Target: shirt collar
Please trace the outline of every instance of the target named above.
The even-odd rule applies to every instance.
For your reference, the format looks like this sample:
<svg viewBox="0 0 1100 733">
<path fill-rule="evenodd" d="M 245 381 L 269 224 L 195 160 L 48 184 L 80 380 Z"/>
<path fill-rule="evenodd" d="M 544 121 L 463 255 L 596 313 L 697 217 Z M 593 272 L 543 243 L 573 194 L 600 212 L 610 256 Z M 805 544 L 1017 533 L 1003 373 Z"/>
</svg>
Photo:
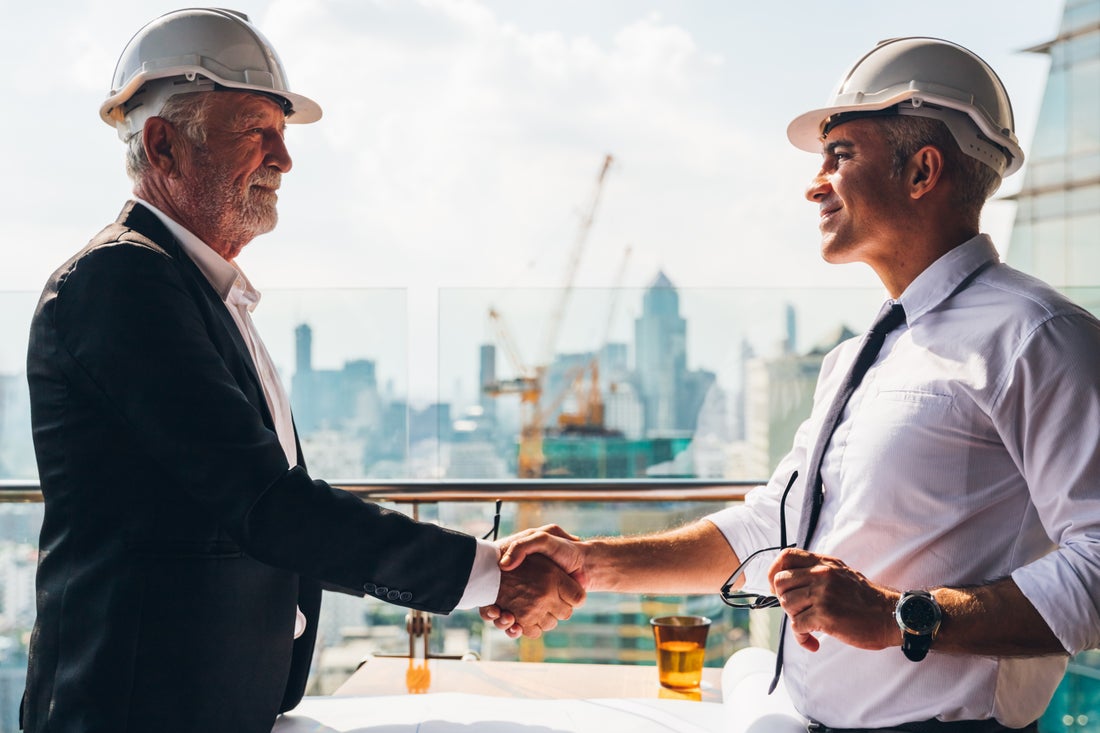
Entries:
<svg viewBox="0 0 1100 733">
<path fill-rule="evenodd" d="M 925 269 L 905 290 L 898 299 L 905 309 L 907 322 L 911 324 L 923 315 L 938 306 L 955 292 L 969 278 L 985 266 L 999 261 L 999 256 L 989 236 L 980 234 L 947 252 Z"/>
<path fill-rule="evenodd" d="M 151 211 L 178 241 L 188 256 L 196 265 L 223 301 L 246 305 L 249 311 L 253 311 L 261 296 L 237 265 L 225 260 L 198 237 L 149 202 L 136 197 L 136 201 Z"/>
</svg>

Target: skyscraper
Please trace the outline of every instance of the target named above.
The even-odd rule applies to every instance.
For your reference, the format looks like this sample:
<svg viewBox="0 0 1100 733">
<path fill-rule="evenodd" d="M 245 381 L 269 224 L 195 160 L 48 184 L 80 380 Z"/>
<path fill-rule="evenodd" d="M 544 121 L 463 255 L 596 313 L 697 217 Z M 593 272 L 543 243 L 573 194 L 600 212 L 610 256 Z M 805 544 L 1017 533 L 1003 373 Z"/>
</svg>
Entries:
<svg viewBox="0 0 1100 733">
<path fill-rule="evenodd" d="M 643 314 L 635 321 L 635 346 L 636 350 L 635 369 L 644 407 L 646 431 L 650 435 L 668 435 L 679 431 L 677 416 L 678 387 L 686 368 L 686 321 L 679 315 L 679 296 L 668 277 L 661 271 L 643 295 Z"/>
<path fill-rule="evenodd" d="M 1074 299 L 1094 311 L 1100 311 L 1100 0 L 1066 0 L 1058 37 L 1026 50 L 1050 55 L 1051 65 L 1022 189 L 1014 197 L 1019 204 L 1007 257 L 1009 263 L 1069 292 Z"/>
<path fill-rule="evenodd" d="M 485 386 L 496 381 L 496 347 L 492 344 L 482 344 L 479 349 L 479 392 L 478 401 L 486 421 L 495 427 L 496 413 L 496 403 L 494 397 L 484 391 Z"/>
</svg>

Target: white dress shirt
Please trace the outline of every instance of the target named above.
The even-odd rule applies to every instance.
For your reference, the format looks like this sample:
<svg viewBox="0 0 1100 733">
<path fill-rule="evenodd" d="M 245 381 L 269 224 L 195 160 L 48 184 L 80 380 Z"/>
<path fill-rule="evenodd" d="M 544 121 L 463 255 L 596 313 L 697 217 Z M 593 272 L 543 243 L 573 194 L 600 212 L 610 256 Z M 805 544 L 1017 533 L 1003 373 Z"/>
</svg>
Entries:
<svg viewBox="0 0 1100 733">
<path fill-rule="evenodd" d="M 982 234 L 944 255 L 920 275 L 900 296 L 908 321 L 889 335 L 876 361 L 846 407 L 823 461 L 824 506 L 811 550 L 838 558 L 874 581 L 901 590 L 974 584 L 1011 576 L 1071 654 L 1100 643 L 1100 322 L 1044 284 L 1000 263 L 990 239 Z M 873 728 L 929 719 L 955 720 L 995 718 L 1007 726 L 1020 727 L 1040 717 L 1066 668 L 1066 656 L 1001 658 L 937 653 L 935 643 L 924 662 L 910 663 L 897 648 L 865 652 L 822 635 L 819 652 L 809 652 L 789 638 L 785 646 L 784 676 L 787 689 L 801 713 L 832 727 Z M 723 532 L 739 558 L 779 542 L 778 497 L 793 469 L 801 475 L 787 503 L 788 535 L 796 535 L 810 455 L 826 411 L 858 351 L 858 338 L 839 345 L 824 359 L 811 413 L 767 486 L 750 492 L 744 503 L 707 517 Z M 747 571 L 747 588 L 767 592 L 767 558 Z"/>
<path fill-rule="evenodd" d="M 277 436 L 290 468 L 297 465 L 297 447 L 289 400 L 274 364 L 250 316 L 261 299 L 261 293 L 255 289 L 237 265 L 224 259 L 195 235 L 148 202 L 138 198 L 138 202 L 154 213 L 176 239 L 225 303 L 248 348 L 261 383 L 268 409 L 274 420 Z M 475 559 L 465 591 L 456 608 L 474 608 L 495 603 L 500 584 L 499 553 L 494 543 L 478 540 Z M 296 610 L 295 639 L 304 632 L 306 620 L 301 611 Z"/>
</svg>

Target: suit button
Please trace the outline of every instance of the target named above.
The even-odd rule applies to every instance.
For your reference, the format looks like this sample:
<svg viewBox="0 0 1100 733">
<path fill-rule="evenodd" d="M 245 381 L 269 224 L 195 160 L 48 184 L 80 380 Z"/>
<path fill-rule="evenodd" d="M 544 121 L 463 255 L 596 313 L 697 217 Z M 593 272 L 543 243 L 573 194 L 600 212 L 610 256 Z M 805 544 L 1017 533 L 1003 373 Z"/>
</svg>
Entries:
<svg viewBox="0 0 1100 733">
<path fill-rule="evenodd" d="M 390 590 L 386 596 L 389 601 L 395 601 L 400 598 L 401 594 L 398 590 Z"/>
<path fill-rule="evenodd" d="M 364 592 L 371 594 L 375 593 L 376 587 L 375 583 L 368 582 L 363 585 Z"/>
<path fill-rule="evenodd" d="M 388 587 L 384 586 L 377 586 L 374 592 L 380 598 L 385 598 L 389 591 Z"/>
<path fill-rule="evenodd" d="M 402 592 L 399 596 L 399 600 L 406 603 L 412 600 L 413 596 L 412 592 Z"/>
</svg>

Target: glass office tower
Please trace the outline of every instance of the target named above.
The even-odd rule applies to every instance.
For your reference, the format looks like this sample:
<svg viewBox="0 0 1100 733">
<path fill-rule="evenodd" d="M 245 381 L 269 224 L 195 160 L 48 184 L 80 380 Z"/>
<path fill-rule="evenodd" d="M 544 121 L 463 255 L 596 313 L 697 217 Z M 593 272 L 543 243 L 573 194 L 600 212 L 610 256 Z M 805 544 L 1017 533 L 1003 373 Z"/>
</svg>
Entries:
<svg viewBox="0 0 1100 733">
<path fill-rule="evenodd" d="M 1006 260 L 1013 266 L 1037 276 L 1062 290 L 1094 312 L 1100 311 L 1100 0 L 1067 0 L 1058 37 L 1027 51 L 1049 54 L 1051 65 L 1022 189 L 1014 197 L 1019 204 Z"/>
</svg>

